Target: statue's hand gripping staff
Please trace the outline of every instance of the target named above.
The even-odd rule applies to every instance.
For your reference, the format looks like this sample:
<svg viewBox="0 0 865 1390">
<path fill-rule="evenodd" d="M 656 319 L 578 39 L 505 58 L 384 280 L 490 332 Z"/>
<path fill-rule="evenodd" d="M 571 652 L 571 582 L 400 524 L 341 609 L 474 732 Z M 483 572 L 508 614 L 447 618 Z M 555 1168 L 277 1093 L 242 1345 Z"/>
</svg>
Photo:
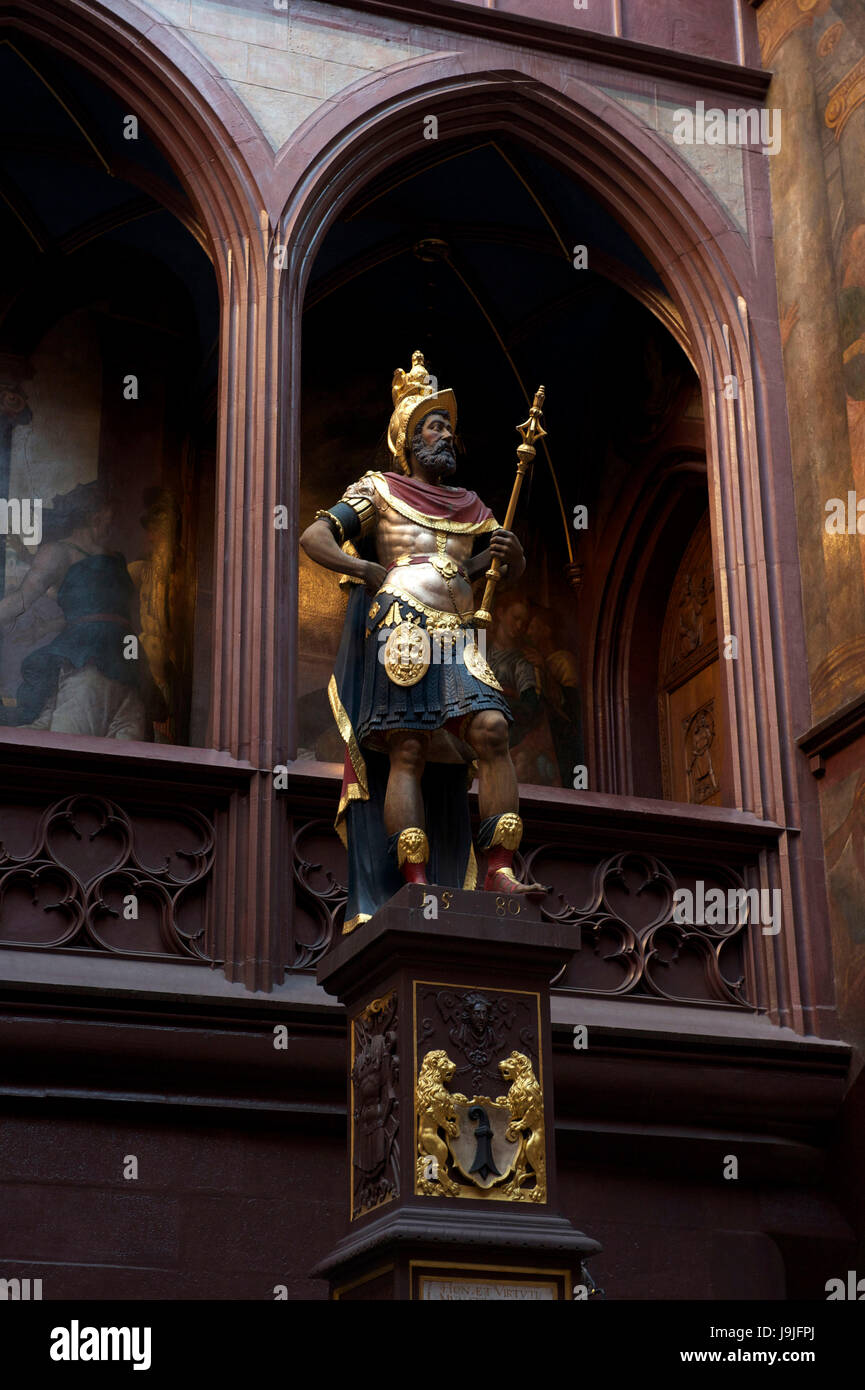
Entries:
<svg viewBox="0 0 865 1390">
<path fill-rule="evenodd" d="M 516 428 L 524 441 L 517 447 L 517 473 L 504 522 L 504 529 L 509 531 L 512 527 L 522 483 L 536 452 L 536 442 L 547 434 L 542 424 L 542 407 L 545 395 L 545 388 L 541 385 L 535 394 L 528 420 Z M 486 582 L 481 608 L 474 615 L 474 623 L 481 628 L 488 627 L 492 620 L 491 610 L 497 584 L 501 577 L 501 562 L 495 557 L 485 574 Z"/>
</svg>

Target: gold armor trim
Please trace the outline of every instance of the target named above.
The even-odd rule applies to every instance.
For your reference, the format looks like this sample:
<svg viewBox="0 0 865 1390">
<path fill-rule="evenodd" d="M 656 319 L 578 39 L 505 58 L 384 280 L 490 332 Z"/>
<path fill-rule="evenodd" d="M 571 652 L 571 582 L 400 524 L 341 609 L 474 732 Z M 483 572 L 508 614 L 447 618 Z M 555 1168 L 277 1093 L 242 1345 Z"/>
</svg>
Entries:
<svg viewBox="0 0 865 1390">
<path fill-rule="evenodd" d="M 361 538 L 365 537 L 376 525 L 378 517 L 374 506 L 370 499 L 360 496 L 344 495 L 338 501 L 351 507 L 357 515 L 360 522 L 360 532 Z"/>
<path fill-rule="evenodd" d="M 480 534 L 499 529 L 499 523 L 492 517 L 482 522 L 451 522 L 444 518 L 431 516 L 419 511 L 391 494 L 385 476 L 381 472 L 371 471 L 362 476 L 369 478 L 376 491 L 395 511 L 431 531 L 455 534 Z"/>
<path fill-rule="evenodd" d="M 463 887 L 464 891 L 475 891 L 477 884 L 478 870 L 477 859 L 475 853 L 474 845 L 472 843 L 470 846 L 468 861 L 464 878 Z"/>
<path fill-rule="evenodd" d="M 455 578 L 460 569 L 459 563 L 448 555 L 444 547 L 446 543 L 446 537 L 442 534 L 436 535 L 437 553 L 422 553 L 423 561 L 439 573 L 446 581 Z M 421 556 L 411 553 L 398 557 L 393 563 L 393 568 L 401 568 L 419 562 Z"/>
<path fill-rule="evenodd" d="M 485 660 L 475 642 L 466 642 L 463 652 L 463 660 L 466 668 L 472 676 L 494 689 L 501 692 L 502 688 L 491 668 Z"/>
<path fill-rule="evenodd" d="M 516 813 L 511 812 L 502 814 L 497 821 L 490 843 L 490 848 L 500 846 L 511 851 L 518 849 L 523 833 L 523 823 L 521 817 Z"/>
<path fill-rule="evenodd" d="M 366 765 L 348 715 L 339 697 L 335 677 L 331 676 L 328 686 L 328 696 L 332 712 L 340 734 L 347 749 L 356 780 L 348 785 L 346 790 L 340 801 L 334 825 L 343 844 L 347 847 L 347 838 L 343 820 L 349 804 L 353 800 L 368 800 L 369 796 Z"/>
<path fill-rule="evenodd" d="M 451 557 L 442 558 L 438 556 L 431 556 L 429 562 L 433 569 L 437 571 L 446 581 L 454 579 L 458 574 L 460 567 L 458 563 Z"/>
<path fill-rule="evenodd" d="M 342 929 L 342 934 L 349 934 L 358 926 L 371 919 L 371 914 L 360 913 L 352 918 L 344 922 Z"/>
<path fill-rule="evenodd" d="M 431 626 L 455 630 L 471 623 L 474 617 L 473 611 L 469 610 L 457 614 L 435 609 L 425 604 L 400 586 L 389 580 L 385 580 L 377 593 L 387 596 L 392 596 L 407 604 L 431 620 Z"/>
<path fill-rule="evenodd" d="M 397 854 L 398 868 L 402 868 L 405 862 L 412 864 L 424 864 L 428 862 L 429 856 L 429 843 L 425 832 L 418 827 L 410 827 L 405 829 L 400 833 L 397 843 Z"/>
<path fill-rule="evenodd" d="M 410 687 L 418 683 L 426 674 L 430 666 L 431 646 L 427 632 L 419 625 L 401 621 L 390 633 L 384 647 L 383 663 L 387 676 L 392 683 L 401 687 Z"/>
<path fill-rule="evenodd" d="M 364 581 L 359 577 L 346 574 L 342 574 L 339 579 L 338 583 L 341 588 L 345 588 L 350 585 L 363 585 Z M 360 558 L 356 549 L 350 539 L 344 542 L 341 548 L 345 554 L 356 558 Z"/>
<path fill-rule="evenodd" d="M 394 627 L 403 622 L 412 622 L 411 616 L 404 616 L 398 604 L 399 603 L 393 602 L 382 620 L 381 627 Z"/>
<path fill-rule="evenodd" d="M 547 1201 L 543 1095 L 529 1056 L 515 1051 L 498 1065 L 503 1078 L 511 1083 L 506 1094 L 495 1098 L 451 1093 L 447 1088 L 457 1068 L 444 1049 L 429 1050 L 420 1063 L 415 1089 L 417 1137 L 415 1194 L 419 1195 L 480 1198 L 541 1203 Z M 506 1172 L 491 1182 L 474 1179 L 457 1159 L 462 1121 L 469 1107 L 485 1107 L 490 1112 L 506 1113 L 497 1121 L 504 1144 L 512 1149 Z"/>
<path fill-rule="evenodd" d="M 315 520 L 322 519 L 329 519 L 337 527 L 339 534 L 338 540 L 341 546 L 345 544 L 345 533 L 344 528 L 340 520 L 330 511 L 326 509 L 319 509 L 315 514 Z"/>
</svg>

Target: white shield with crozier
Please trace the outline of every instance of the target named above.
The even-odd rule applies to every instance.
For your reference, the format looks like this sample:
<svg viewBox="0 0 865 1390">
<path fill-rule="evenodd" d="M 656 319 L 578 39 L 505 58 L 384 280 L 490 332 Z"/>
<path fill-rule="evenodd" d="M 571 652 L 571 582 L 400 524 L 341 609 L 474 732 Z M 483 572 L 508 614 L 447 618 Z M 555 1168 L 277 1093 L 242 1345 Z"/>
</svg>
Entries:
<svg viewBox="0 0 865 1390">
<path fill-rule="evenodd" d="M 513 1170 L 519 1150 L 519 1140 L 508 1140 L 505 1134 L 512 1117 L 509 1108 L 484 1097 L 476 1097 L 469 1103 L 457 1102 L 454 1106 L 458 1121 L 459 1134 L 456 1138 L 449 1136 L 447 1141 L 455 1165 L 463 1176 L 482 1188 L 489 1188 L 506 1178 Z"/>
</svg>

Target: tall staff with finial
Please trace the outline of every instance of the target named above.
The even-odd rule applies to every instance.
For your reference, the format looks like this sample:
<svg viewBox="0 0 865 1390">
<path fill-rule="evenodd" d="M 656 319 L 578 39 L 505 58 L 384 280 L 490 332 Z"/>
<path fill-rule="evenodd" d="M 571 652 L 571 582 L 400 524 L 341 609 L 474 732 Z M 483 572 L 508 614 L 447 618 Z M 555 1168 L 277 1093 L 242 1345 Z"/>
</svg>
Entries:
<svg viewBox="0 0 865 1390">
<path fill-rule="evenodd" d="M 516 428 L 523 441 L 517 448 L 517 472 L 504 523 L 504 530 L 511 531 L 523 480 L 536 454 L 536 442 L 547 434 L 542 424 L 542 409 L 546 389 L 541 385 L 536 392 L 528 419 Z M 491 610 L 497 585 L 501 577 L 501 561 L 495 557 L 485 575 L 487 581 L 481 607 L 474 615 L 474 623 L 481 628 L 487 628 L 493 619 Z"/>
</svg>

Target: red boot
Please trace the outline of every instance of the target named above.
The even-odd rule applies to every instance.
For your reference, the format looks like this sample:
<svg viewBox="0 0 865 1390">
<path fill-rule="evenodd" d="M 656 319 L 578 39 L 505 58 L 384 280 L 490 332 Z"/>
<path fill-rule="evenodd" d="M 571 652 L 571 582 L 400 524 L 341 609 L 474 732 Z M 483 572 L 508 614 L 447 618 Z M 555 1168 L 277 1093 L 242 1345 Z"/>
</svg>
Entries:
<svg viewBox="0 0 865 1390">
<path fill-rule="evenodd" d="M 535 883 L 522 883 L 516 879 L 512 869 L 513 851 L 502 845 L 488 850 L 487 861 L 487 870 L 483 889 L 499 894 L 525 897 L 532 901 L 540 901 L 547 895 L 548 887 Z"/>
<path fill-rule="evenodd" d="M 480 845 L 487 849 L 487 871 L 484 883 L 484 890 L 506 895 L 523 896 L 533 900 L 541 900 L 550 889 L 533 882 L 525 884 L 516 879 L 512 869 L 513 855 L 522 840 L 523 826 L 521 818 L 516 812 L 505 812 L 495 819 L 489 818 L 482 823 Z"/>
</svg>

